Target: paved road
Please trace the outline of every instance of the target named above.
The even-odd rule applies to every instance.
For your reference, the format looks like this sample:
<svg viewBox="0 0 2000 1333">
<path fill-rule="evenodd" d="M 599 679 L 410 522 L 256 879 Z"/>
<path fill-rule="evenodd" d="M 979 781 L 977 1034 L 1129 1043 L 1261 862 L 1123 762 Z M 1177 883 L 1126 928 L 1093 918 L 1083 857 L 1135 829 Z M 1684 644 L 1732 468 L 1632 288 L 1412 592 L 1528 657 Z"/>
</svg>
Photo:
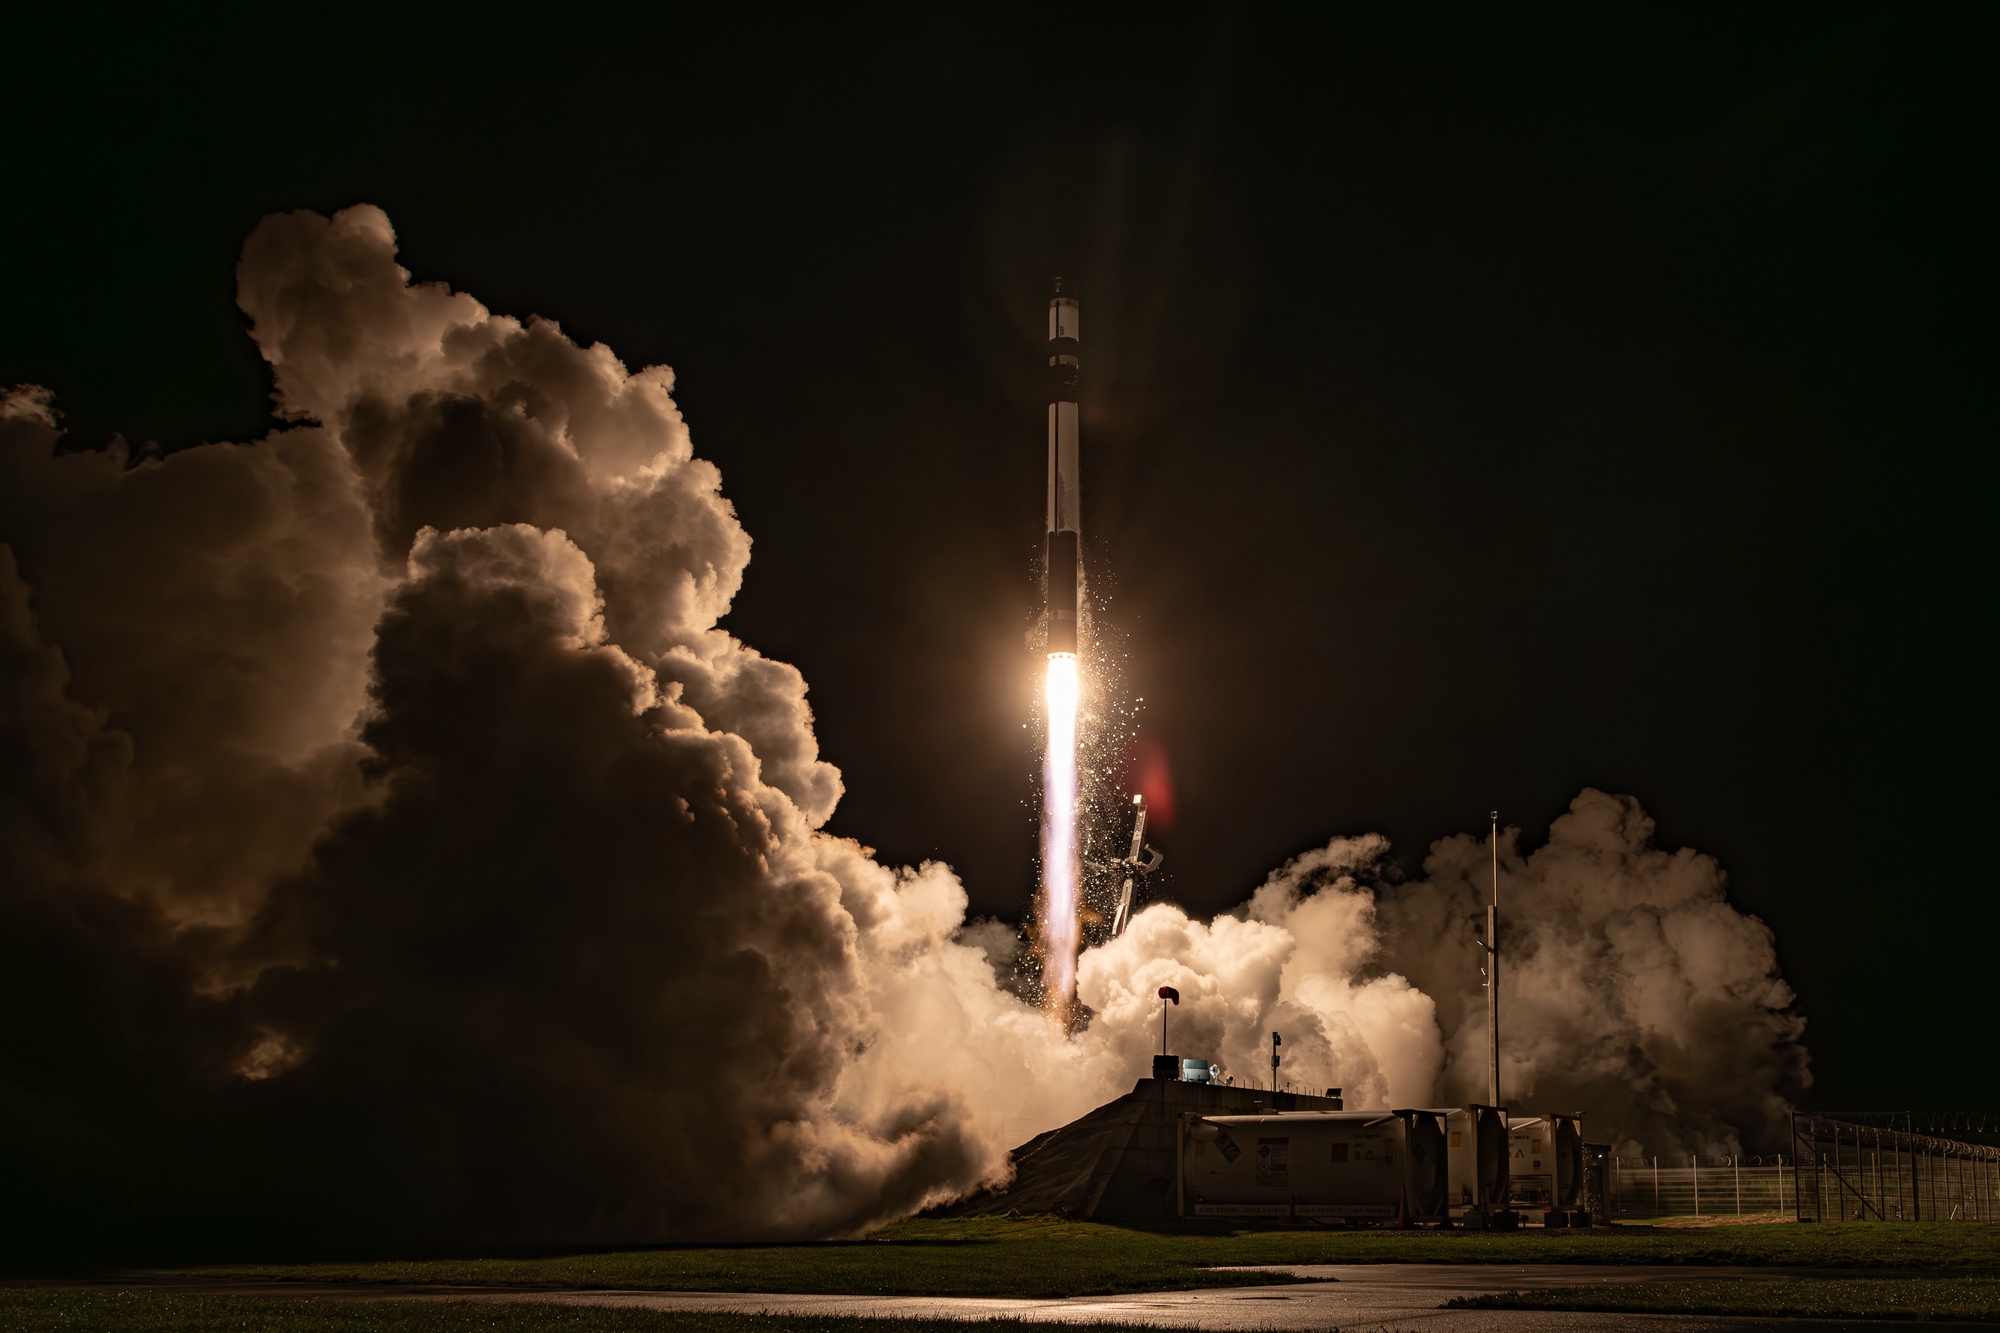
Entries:
<svg viewBox="0 0 2000 1333">
<path fill-rule="evenodd" d="M 982 1320 L 1000 1317 L 1056 1324 L 1124 1323 L 1236 1333 L 1402 1330 L 1421 1333 L 1743 1333 L 1779 1327 L 1793 1333 L 1910 1327 L 1908 1323 L 1868 1321 L 1779 1321 L 1708 1317 L 1439 1309 L 1453 1295 L 1526 1288 L 1639 1282 L 1664 1278 L 1765 1280 L 1813 1275 L 1812 1270 L 1678 1266 L 1379 1264 L 1301 1266 L 1266 1269 L 1318 1280 L 1309 1284 L 1058 1299 L 824 1295 L 404 1286 L 395 1284 L 183 1283 L 119 1284 L 125 1289 L 373 1300 L 402 1299 L 520 1302 L 665 1310 Z M 1955 1333 L 2000 1329 L 1997 1325 L 1952 1324 Z"/>
</svg>

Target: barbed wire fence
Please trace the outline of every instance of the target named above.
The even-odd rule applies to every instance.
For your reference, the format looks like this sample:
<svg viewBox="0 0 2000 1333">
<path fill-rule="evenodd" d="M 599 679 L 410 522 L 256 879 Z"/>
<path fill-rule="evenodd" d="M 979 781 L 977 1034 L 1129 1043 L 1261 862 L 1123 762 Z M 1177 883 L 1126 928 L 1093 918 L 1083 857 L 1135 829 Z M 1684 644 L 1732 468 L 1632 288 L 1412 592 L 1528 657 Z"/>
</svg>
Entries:
<svg viewBox="0 0 2000 1333">
<path fill-rule="evenodd" d="M 1882 1220 L 1981 1221 L 2000 1219 L 2000 1146 L 1969 1141 L 1972 1137 L 1989 1137 L 1995 1121 L 1989 1117 L 1919 1115 L 1906 1113 L 1794 1114 L 1791 1133 L 1797 1166 L 1796 1217 L 1802 1221 Z M 1955 1131 L 1955 1137 L 1928 1131 L 1948 1125 Z"/>
<path fill-rule="evenodd" d="M 1692 1155 L 1608 1157 L 1604 1163 L 1604 1205 L 1612 1219 L 1691 1217 L 1789 1217 L 1797 1221 L 2000 1221 L 2000 1113 L 1843 1112 L 1793 1115 L 1791 1154 L 1707 1157 Z"/>
</svg>

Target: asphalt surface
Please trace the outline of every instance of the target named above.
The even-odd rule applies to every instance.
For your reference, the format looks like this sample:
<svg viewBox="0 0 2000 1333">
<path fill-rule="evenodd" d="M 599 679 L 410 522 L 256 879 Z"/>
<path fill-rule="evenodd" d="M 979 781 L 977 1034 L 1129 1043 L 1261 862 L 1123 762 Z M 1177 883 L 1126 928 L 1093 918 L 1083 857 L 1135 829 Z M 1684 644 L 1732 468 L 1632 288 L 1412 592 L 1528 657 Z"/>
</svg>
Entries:
<svg viewBox="0 0 2000 1333">
<path fill-rule="evenodd" d="M 392 1284 L 222 1283 L 133 1282 L 116 1284 L 120 1289 L 330 1299 L 516 1302 L 687 1311 L 977 1320 L 1004 1318 L 1055 1324 L 1137 1324 L 1236 1333 L 1404 1330 L 1421 1333 L 1729 1333 L 1778 1328 L 1797 1333 L 1911 1327 L 1910 1321 L 1775 1320 L 1728 1317 L 1441 1309 L 1452 1296 L 1531 1288 L 1635 1283 L 1661 1279 L 1764 1280 L 1818 1276 L 1819 1270 L 1684 1266 L 1377 1264 L 1247 1268 L 1314 1279 L 1310 1284 L 1053 1299 L 979 1297 L 879 1296 L 426 1286 Z M 1952 1323 L 1956 1331 L 2000 1330 L 2000 1325 Z"/>
</svg>

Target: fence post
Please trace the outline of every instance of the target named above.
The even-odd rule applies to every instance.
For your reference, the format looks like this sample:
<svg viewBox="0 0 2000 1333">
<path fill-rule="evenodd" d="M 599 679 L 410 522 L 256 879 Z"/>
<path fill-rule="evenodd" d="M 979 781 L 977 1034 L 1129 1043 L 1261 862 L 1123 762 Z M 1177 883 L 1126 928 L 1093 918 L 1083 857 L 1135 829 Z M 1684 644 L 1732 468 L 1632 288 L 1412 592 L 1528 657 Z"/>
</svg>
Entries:
<svg viewBox="0 0 2000 1333">
<path fill-rule="evenodd" d="M 1892 1130 L 1892 1157 L 1894 1161 L 1898 1186 L 1898 1213 L 1900 1222 L 1908 1220 L 1904 1189 L 1903 1158 L 1907 1156 L 1907 1142 L 1897 1143 L 1897 1134 Z"/>
<path fill-rule="evenodd" d="M 1798 1114 L 1795 1110 L 1792 1114 L 1792 1221 L 1806 1221 L 1806 1203 L 1798 1191 Z M 1784 1174 L 1784 1164 L 1781 1160 L 1778 1166 L 1781 1190 Z M 1817 1216 L 1811 1221 L 1820 1221 Z"/>
<path fill-rule="evenodd" d="M 1699 1193 L 1699 1156 L 1691 1153 L 1694 1216 L 1698 1217 L 1701 1215 Z"/>
<path fill-rule="evenodd" d="M 1876 1205 L 1878 1220 L 1885 1215 L 1883 1186 L 1881 1176 L 1880 1132 L 1878 1127 L 1873 1130 L 1873 1160 L 1872 1164 L 1875 1181 Z"/>
<path fill-rule="evenodd" d="M 1863 1192 L 1855 1188 L 1840 1169 L 1840 1128 L 1837 1124 L 1834 1128 L 1834 1177 L 1844 1189 L 1854 1189 L 1854 1201 L 1859 1204 Z M 1854 1132 L 1854 1175 L 1859 1178 L 1862 1171 L 1862 1130 Z M 1848 1220 L 1848 1197 L 1840 1194 L 1840 1221 Z"/>
<path fill-rule="evenodd" d="M 1840 1130 L 1837 1124 L 1833 1127 L 1835 1150 L 1833 1166 L 1841 1212 L 1840 1220 L 1846 1221 L 1846 1211 L 1845 1192 L 1853 1188 L 1842 1169 L 1842 1161 L 1840 1153 Z M 1857 1152 L 1855 1174 L 1859 1176 L 1859 1133 L 1858 1128 L 1856 1132 Z"/>
<path fill-rule="evenodd" d="M 1910 1220 L 1921 1221 L 1923 1214 L 1921 1189 L 1919 1144 L 1914 1134 L 1913 1115 L 1905 1114 L 1905 1132 L 1910 1174 Z"/>
<path fill-rule="evenodd" d="M 1653 1209 L 1654 1216 L 1661 1216 L 1658 1157 L 1652 1157 Z"/>
<path fill-rule="evenodd" d="M 1732 1154 L 1732 1163 L 1734 1179 L 1735 1203 L 1736 1215 L 1740 1217 L 1743 1215 L 1741 1193 L 1740 1154 Z"/>
<path fill-rule="evenodd" d="M 1803 1203 L 1799 1175 L 1799 1169 L 1802 1159 L 1799 1146 L 1798 1118 L 1795 1112 L 1791 1117 L 1792 1129 L 1792 1140 L 1790 1145 L 1793 1149 L 1792 1178 L 1792 1187 L 1795 1221 L 1803 1222 Z"/>
<path fill-rule="evenodd" d="M 1815 1222 L 1825 1222 L 1825 1195 L 1825 1155 L 1821 1147 L 1817 1134 L 1817 1126 L 1816 1121 L 1810 1131 L 1814 1136 L 1812 1143 L 1815 1171 Z"/>
</svg>

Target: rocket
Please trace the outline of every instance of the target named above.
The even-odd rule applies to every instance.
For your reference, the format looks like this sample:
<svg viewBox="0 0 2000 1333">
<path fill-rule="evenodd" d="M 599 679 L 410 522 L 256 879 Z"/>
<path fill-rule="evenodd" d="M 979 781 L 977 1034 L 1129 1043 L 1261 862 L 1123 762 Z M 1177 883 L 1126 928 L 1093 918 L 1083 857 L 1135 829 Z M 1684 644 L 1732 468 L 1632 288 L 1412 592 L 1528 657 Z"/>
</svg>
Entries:
<svg viewBox="0 0 2000 1333">
<path fill-rule="evenodd" d="M 1049 305 L 1049 365 L 1046 586 L 1048 620 L 1047 651 L 1052 656 L 1078 653 L 1078 621 L 1081 579 L 1079 508 L 1080 497 L 1079 452 L 1080 305 L 1073 282 L 1058 276 Z"/>
<path fill-rule="evenodd" d="M 1078 436 L 1079 304 L 1072 284 L 1058 277 L 1049 307 L 1048 481 L 1045 610 L 1047 660 L 1045 690 L 1047 733 L 1043 775 L 1041 928 L 1044 951 L 1043 986 L 1051 1017 L 1064 1032 L 1073 1016 L 1082 884 L 1079 844 L 1078 704 L 1080 695 L 1079 626 L 1080 589 Z"/>
</svg>

